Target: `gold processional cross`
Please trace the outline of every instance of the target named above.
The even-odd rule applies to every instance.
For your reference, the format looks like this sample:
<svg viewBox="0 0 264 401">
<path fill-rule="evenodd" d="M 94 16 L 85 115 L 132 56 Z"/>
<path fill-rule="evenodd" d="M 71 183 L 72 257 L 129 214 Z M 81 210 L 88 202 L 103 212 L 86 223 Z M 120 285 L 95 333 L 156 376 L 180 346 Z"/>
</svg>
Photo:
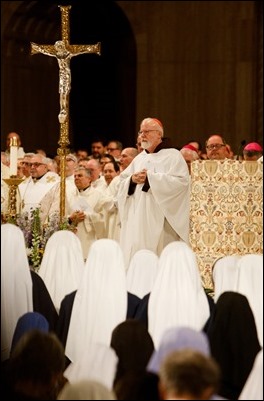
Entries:
<svg viewBox="0 0 264 401">
<path fill-rule="evenodd" d="M 57 149 L 57 153 L 60 157 L 60 169 L 61 173 L 60 190 L 60 221 L 62 222 L 65 215 L 65 166 L 66 156 L 69 152 L 68 145 L 70 144 L 69 139 L 69 95 L 71 88 L 71 78 L 70 61 L 72 57 L 82 54 L 93 53 L 100 55 L 101 43 L 99 42 L 93 45 L 73 45 L 69 43 L 69 36 L 70 32 L 69 21 L 69 11 L 71 7 L 70 5 L 66 6 L 59 6 L 61 11 L 61 26 L 62 40 L 56 41 L 54 45 L 41 45 L 31 42 L 31 55 L 39 53 L 57 58 L 59 69 L 59 83 L 60 105 L 60 111 L 58 117 L 60 125 L 60 137 L 58 143 L 61 147 Z"/>
</svg>

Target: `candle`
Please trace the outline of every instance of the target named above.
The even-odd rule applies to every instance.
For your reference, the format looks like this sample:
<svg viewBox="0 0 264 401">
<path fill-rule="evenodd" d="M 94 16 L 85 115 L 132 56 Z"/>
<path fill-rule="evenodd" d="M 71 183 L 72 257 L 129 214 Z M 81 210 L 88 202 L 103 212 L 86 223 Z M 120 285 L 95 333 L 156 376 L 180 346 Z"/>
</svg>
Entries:
<svg viewBox="0 0 264 401">
<path fill-rule="evenodd" d="M 18 155 L 18 151 L 17 138 L 15 137 L 11 137 L 10 142 L 10 176 L 17 176 L 17 171 Z"/>
</svg>

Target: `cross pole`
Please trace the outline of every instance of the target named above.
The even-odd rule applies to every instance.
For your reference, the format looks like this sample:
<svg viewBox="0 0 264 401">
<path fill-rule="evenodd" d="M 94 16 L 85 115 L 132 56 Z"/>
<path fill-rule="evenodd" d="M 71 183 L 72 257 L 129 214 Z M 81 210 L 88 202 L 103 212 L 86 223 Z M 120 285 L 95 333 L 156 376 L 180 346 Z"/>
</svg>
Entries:
<svg viewBox="0 0 264 401">
<path fill-rule="evenodd" d="M 69 43 L 70 30 L 69 23 L 69 12 L 72 6 L 69 5 L 65 6 L 60 6 L 61 16 L 61 32 L 62 40 L 56 41 L 54 45 L 39 45 L 31 41 L 31 55 L 40 53 L 57 58 L 59 69 L 59 83 L 60 105 L 60 111 L 58 118 L 60 125 L 60 137 L 58 143 L 61 147 L 57 149 L 57 153 L 60 158 L 60 172 L 61 176 L 60 185 L 60 222 L 62 223 L 65 216 L 65 168 L 66 156 L 69 152 L 68 145 L 70 144 L 69 139 L 69 96 L 71 88 L 71 78 L 70 61 L 72 57 L 82 54 L 93 53 L 100 55 L 101 43 L 99 42 L 93 45 L 74 45 Z"/>
</svg>

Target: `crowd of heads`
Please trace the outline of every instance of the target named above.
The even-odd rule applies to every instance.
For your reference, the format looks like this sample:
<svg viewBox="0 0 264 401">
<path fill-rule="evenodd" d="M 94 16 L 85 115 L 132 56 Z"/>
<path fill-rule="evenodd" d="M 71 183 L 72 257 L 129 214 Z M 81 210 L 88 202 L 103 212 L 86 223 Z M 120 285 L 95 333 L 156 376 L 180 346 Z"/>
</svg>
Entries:
<svg viewBox="0 0 264 401">
<path fill-rule="evenodd" d="M 66 156 L 66 162 L 71 158 L 76 164 L 83 165 L 91 159 L 99 159 L 101 166 L 101 173 L 104 174 L 104 166 L 106 162 L 112 162 L 107 167 L 107 184 L 109 185 L 112 179 L 127 167 L 127 160 L 131 161 L 137 154 L 146 149 L 152 144 L 155 146 L 161 142 L 170 139 L 164 136 L 164 128 L 162 122 L 156 118 L 149 117 L 142 120 L 140 124 L 140 129 L 137 135 L 135 146 L 124 148 L 122 142 L 116 139 L 106 140 L 99 137 L 92 140 L 90 148 L 80 147 L 75 150 L 72 150 L 70 154 Z M 191 174 L 191 162 L 198 160 L 222 160 L 229 159 L 251 161 L 262 160 L 263 154 L 263 149 L 260 143 L 243 141 L 243 145 L 241 144 L 237 155 L 221 134 L 211 134 L 205 141 L 204 146 L 197 140 L 191 139 L 184 145 L 178 148 L 185 159 Z M 15 138 L 17 145 L 22 151 L 18 159 L 18 177 L 27 177 L 31 174 L 32 162 L 36 164 L 36 157 L 46 171 L 51 171 L 60 175 L 60 156 L 47 156 L 45 149 L 37 149 L 33 152 L 29 152 L 25 153 L 21 145 L 21 139 L 19 134 L 15 132 L 10 132 L 6 138 L 6 150 L 1 152 L 1 158 L 2 164 L 9 166 L 10 161 L 9 152 L 11 138 Z M 36 176 L 44 173 L 38 169 L 32 172 Z M 30 159 L 34 157 L 33 161 Z M 35 165 L 33 163 L 33 170 Z"/>
</svg>

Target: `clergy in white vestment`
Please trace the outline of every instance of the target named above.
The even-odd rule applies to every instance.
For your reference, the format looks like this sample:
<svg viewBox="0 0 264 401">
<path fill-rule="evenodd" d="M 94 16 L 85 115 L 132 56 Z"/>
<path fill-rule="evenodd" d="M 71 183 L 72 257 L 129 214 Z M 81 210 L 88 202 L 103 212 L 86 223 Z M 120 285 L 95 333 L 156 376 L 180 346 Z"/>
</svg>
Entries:
<svg viewBox="0 0 264 401">
<path fill-rule="evenodd" d="M 135 157 L 131 163 L 120 175 L 120 183 L 117 198 L 121 224 L 120 243 L 125 256 L 126 267 L 127 269 L 131 258 L 136 251 L 143 248 L 153 250 L 158 256 L 167 244 L 178 239 L 189 243 L 190 184 L 188 167 L 181 153 L 176 148 L 166 148 L 163 138 L 163 127 L 160 121 L 154 118 L 146 118 L 141 122 L 140 129 L 143 151 Z"/>
<path fill-rule="evenodd" d="M 90 170 L 91 174 L 91 186 L 102 192 L 106 191 L 107 185 L 107 184 L 102 173 L 102 166 L 100 163 L 99 159 L 95 159 L 93 158 L 85 162 L 85 167 Z"/>
<path fill-rule="evenodd" d="M 105 214 L 106 230 L 107 238 L 113 239 L 119 242 L 120 236 L 120 220 L 117 206 L 116 193 L 117 195 L 120 179 L 120 175 L 117 175 L 111 182 L 108 186 L 106 190 L 106 194 L 112 199 L 112 202 L 107 210 L 105 210 Z"/>
<path fill-rule="evenodd" d="M 120 217 L 118 212 L 117 201 L 116 196 L 117 196 L 120 180 L 120 175 L 116 175 L 110 183 L 106 189 L 106 193 L 113 199 L 113 203 L 109 209 L 106 213 L 106 222 L 107 238 L 113 239 L 119 242 L 120 238 Z M 136 156 L 138 153 L 137 148 L 130 147 L 122 150 L 120 158 L 120 172 L 124 171 Z"/>
<path fill-rule="evenodd" d="M 91 245 L 95 240 L 106 237 L 106 232 L 104 214 L 104 210 L 108 205 L 111 200 L 108 197 L 98 190 L 92 187 L 91 182 L 91 174 L 90 170 L 83 167 L 80 167 L 75 170 L 74 176 L 76 188 L 67 194 L 66 205 L 66 214 L 68 217 L 70 222 L 76 225 L 77 231 L 76 233 L 81 242 L 84 260 L 86 259 Z"/>
<path fill-rule="evenodd" d="M 51 188 L 42 199 L 40 203 L 40 216 L 42 223 L 46 222 L 54 215 L 59 215 L 60 209 L 60 182 L 59 182 Z M 75 190 L 76 188 L 74 180 L 74 172 L 78 165 L 76 156 L 73 154 L 69 154 L 66 156 L 65 171 L 65 197 L 67 203 L 68 194 Z"/>
<path fill-rule="evenodd" d="M 19 190 L 21 203 L 20 207 L 21 213 L 29 212 L 39 207 L 42 199 L 49 190 L 59 181 L 59 177 L 57 173 L 52 172 L 48 171 L 48 159 L 41 154 L 36 154 L 31 157 L 30 164 L 30 176 L 19 185 Z"/>
</svg>

